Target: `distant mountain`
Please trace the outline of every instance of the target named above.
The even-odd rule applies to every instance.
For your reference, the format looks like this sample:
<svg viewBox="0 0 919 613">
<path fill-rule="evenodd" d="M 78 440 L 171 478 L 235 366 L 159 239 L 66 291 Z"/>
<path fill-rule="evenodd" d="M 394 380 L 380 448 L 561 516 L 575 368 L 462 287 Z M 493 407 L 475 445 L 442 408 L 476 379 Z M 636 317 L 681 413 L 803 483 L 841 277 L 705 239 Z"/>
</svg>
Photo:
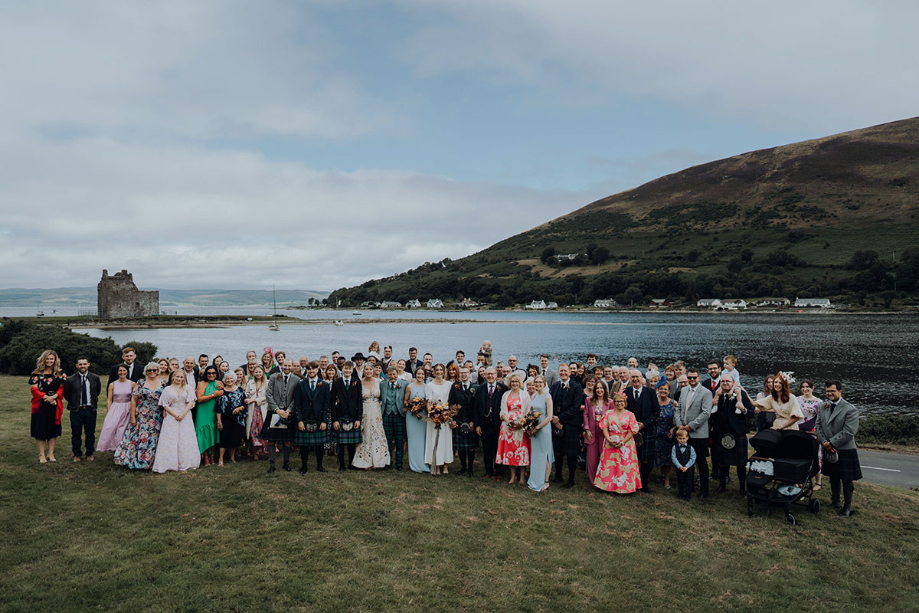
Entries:
<svg viewBox="0 0 919 613">
<path fill-rule="evenodd" d="M 187 307 L 271 305 L 273 298 L 272 290 L 227 290 L 223 289 L 211 290 L 180 290 L 160 289 L 160 307 Z M 97 302 L 96 287 L 90 288 L 14 289 L 0 289 L 0 307 L 31 307 L 40 306 L 44 308 L 69 307 L 96 308 Z M 306 305 L 310 299 L 319 300 L 327 297 L 328 293 L 308 290 L 276 290 L 277 306 Z"/>
<path fill-rule="evenodd" d="M 752 152 L 686 169 L 606 198 L 459 260 L 429 263 L 404 273 L 332 292 L 329 303 L 353 304 L 368 300 L 455 299 L 462 297 L 506 305 L 538 299 L 554 300 L 563 305 L 610 297 L 636 301 L 650 296 L 692 301 L 699 297 L 850 296 L 861 302 L 880 295 L 883 301 L 915 295 L 919 286 L 919 117 L 809 141 Z"/>
</svg>

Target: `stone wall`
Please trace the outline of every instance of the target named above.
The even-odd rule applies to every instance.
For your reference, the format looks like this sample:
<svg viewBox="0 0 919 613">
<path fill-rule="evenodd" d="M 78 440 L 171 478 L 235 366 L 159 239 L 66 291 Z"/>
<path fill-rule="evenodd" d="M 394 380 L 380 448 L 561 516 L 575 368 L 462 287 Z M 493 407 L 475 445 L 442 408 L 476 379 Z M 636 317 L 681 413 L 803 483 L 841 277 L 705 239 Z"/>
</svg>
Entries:
<svg viewBox="0 0 919 613">
<path fill-rule="evenodd" d="M 109 276 L 107 270 L 103 270 L 102 277 L 97 287 L 98 316 L 104 318 L 141 317 L 157 315 L 159 311 L 159 291 L 139 291 L 133 281 L 132 274 L 124 270 Z"/>
</svg>

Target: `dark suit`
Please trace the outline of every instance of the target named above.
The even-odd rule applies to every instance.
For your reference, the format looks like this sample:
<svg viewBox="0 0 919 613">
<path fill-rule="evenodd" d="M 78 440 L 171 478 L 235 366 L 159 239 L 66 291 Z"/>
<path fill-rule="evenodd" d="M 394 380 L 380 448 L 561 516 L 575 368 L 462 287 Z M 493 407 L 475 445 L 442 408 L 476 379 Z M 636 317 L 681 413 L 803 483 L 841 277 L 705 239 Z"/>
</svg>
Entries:
<svg viewBox="0 0 919 613">
<path fill-rule="evenodd" d="M 749 420 L 755 416 L 754 406 L 746 392 L 735 388 L 734 393 L 740 395 L 742 414 L 735 413 L 735 401 L 723 393 L 718 400 L 717 407 L 709 419 L 710 432 L 712 439 L 712 450 L 713 478 L 719 478 L 719 491 L 723 491 L 726 487 L 730 466 L 736 466 L 740 492 L 745 492 L 746 478 L 746 466 L 748 451 L 748 444 L 746 435 L 750 429 Z M 733 434 L 734 446 L 729 449 L 724 447 L 722 439 L 725 434 Z M 716 477 L 714 466 L 719 466 Z"/>
<path fill-rule="evenodd" d="M 496 381 L 493 394 L 489 396 L 489 385 L 486 381 L 476 389 L 474 397 L 475 417 L 474 422 L 477 428 L 481 428 L 482 432 L 483 462 L 485 466 L 486 476 L 500 476 L 503 472 L 503 466 L 495 464 L 497 454 L 498 440 L 500 429 L 500 401 L 507 389 L 501 381 Z"/>
<path fill-rule="evenodd" d="M 67 401 L 72 431 L 72 449 L 74 457 L 82 457 L 82 436 L 85 430 L 86 446 L 86 454 L 89 458 L 94 455 L 95 434 L 98 400 L 101 390 L 101 380 L 95 373 L 87 372 L 86 377 L 87 387 L 85 396 L 81 373 L 77 372 L 65 380 L 63 388 L 64 398 Z"/>
<path fill-rule="evenodd" d="M 463 434 L 459 424 L 468 423 L 474 426 L 476 409 L 476 384 L 469 382 L 465 383 L 457 382 L 452 385 L 449 393 L 448 404 L 460 406 L 458 412 L 454 419 L 459 426 L 453 430 L 453 450 L 458 453 L 461 464 L 460 474 L 472 473 L 476 449 L 478 445 L 478 437 L 473 429 L 469 434 Z"/>
<path fill-rule="evenodd" d="M 555 482 L 561 482 L 562 461 L 563 455 L 568 457 L 568 483 L 566 487 L 572 486 L 574 482 L 581 440 L 581 430 L 583 423 L 583 417 L 581 410 L 585 400 L 582 385 L 569 378 L 567 388 L 561 379 L 550 388 L 550 393 L 553 403 L 553 413 L 559 417 L 559 421 L 563 427 L 561 436 L 553 432 L 553 445 L 556 458 L 556 469 Z M 555 424 L 550 427 L 555 428 Z"/>
<path fill-rule="evenodd" d="M 129 380 L 135 383 L 144 379 L 144 366 L 135 361 L 129 369 L 128 381 Z M 107 385 L 112 383 L 118 380 L 117 370 L 121 363 L 119 363 L 111 367 Z"/>
<path fill-rule="evenodd" d="M 418 367 L 422 367 L 423 363 L 421 360 L 415 359 L 417 360 L 406 359 L 406 365 L 405 370 L 413 375 L 414 379 L 414 374 Z"/>
<path fill-rule="evenodd" d="M 331 395 L 331 418 L 333 423 L 338 422 L 344 417 L 348 417 L 355 421 L 360 421 L 363 415 L 362 384 L 359 376 L 352 374 L 348 387 L 344 383 L 344 378 L 336 379 L 332 386 Z M 360 432 L 360 428 L 356 428 L 349 433 L 339 432 L 335 433 L 339 443 L 337 451 L 340 471 L 351 466 L 356 452 L 356 442 L 350 442 L 351 439 L 340 440 L 346 435 L 355 436 Z M 345 462 L 345 453 L 347 449 L 349 457 L 347 466 Z M 361 438 L 355 438 L 359 442 Z"/>
<path fill-rule="evenodd" d="M 310 378 L 303 378 L 296 386 L 293 397 L 294 418 L 297 423 L 312 420 L 329 425 L 330 415 L 331 393 L 329 384 L 321 379 L 317 380 L 315 390 L 311 390 Z"/>
</svg>

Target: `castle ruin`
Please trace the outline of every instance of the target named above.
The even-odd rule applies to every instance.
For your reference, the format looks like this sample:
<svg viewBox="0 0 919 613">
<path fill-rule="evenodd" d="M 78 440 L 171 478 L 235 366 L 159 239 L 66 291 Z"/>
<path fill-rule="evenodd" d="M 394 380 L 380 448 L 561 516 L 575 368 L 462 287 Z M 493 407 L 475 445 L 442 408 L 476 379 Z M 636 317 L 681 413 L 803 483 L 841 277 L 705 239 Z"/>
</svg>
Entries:
<svg viewBox="0 0 919 613">
<path fill-rule="evenodd" d="M 139 291 L 133 281 L 132 274 L 123 269 L 110 277 L 104 268 L 97 290 L 98 315 L 103 318 L 144 317 L 157 315 L 159 311 L 159 291 Z"/>
</svg>

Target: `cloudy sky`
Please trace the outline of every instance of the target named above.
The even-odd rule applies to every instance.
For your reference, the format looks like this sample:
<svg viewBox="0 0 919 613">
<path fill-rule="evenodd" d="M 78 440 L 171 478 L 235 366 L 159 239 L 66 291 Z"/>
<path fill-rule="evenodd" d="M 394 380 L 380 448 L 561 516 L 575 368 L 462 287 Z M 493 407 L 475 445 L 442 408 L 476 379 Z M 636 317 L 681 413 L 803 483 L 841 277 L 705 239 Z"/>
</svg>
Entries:
<svg viewBox="0 0 919 613">
<path fill-rule="evenodd" d="M 290 288 L 331 290 L 448 257 L 461 257 L 605 196 L 700 162 L 917 115 L 919 104 L 919 4 L 912 0 L 717 1 L 497 0 L 300 1 L 242 0 L 130 2 L 50 1 L 0 3 L 0 281 L 0 287 L 94 286 L 103 269 L 130 269 L 141 288 Z"/>
</svg>

